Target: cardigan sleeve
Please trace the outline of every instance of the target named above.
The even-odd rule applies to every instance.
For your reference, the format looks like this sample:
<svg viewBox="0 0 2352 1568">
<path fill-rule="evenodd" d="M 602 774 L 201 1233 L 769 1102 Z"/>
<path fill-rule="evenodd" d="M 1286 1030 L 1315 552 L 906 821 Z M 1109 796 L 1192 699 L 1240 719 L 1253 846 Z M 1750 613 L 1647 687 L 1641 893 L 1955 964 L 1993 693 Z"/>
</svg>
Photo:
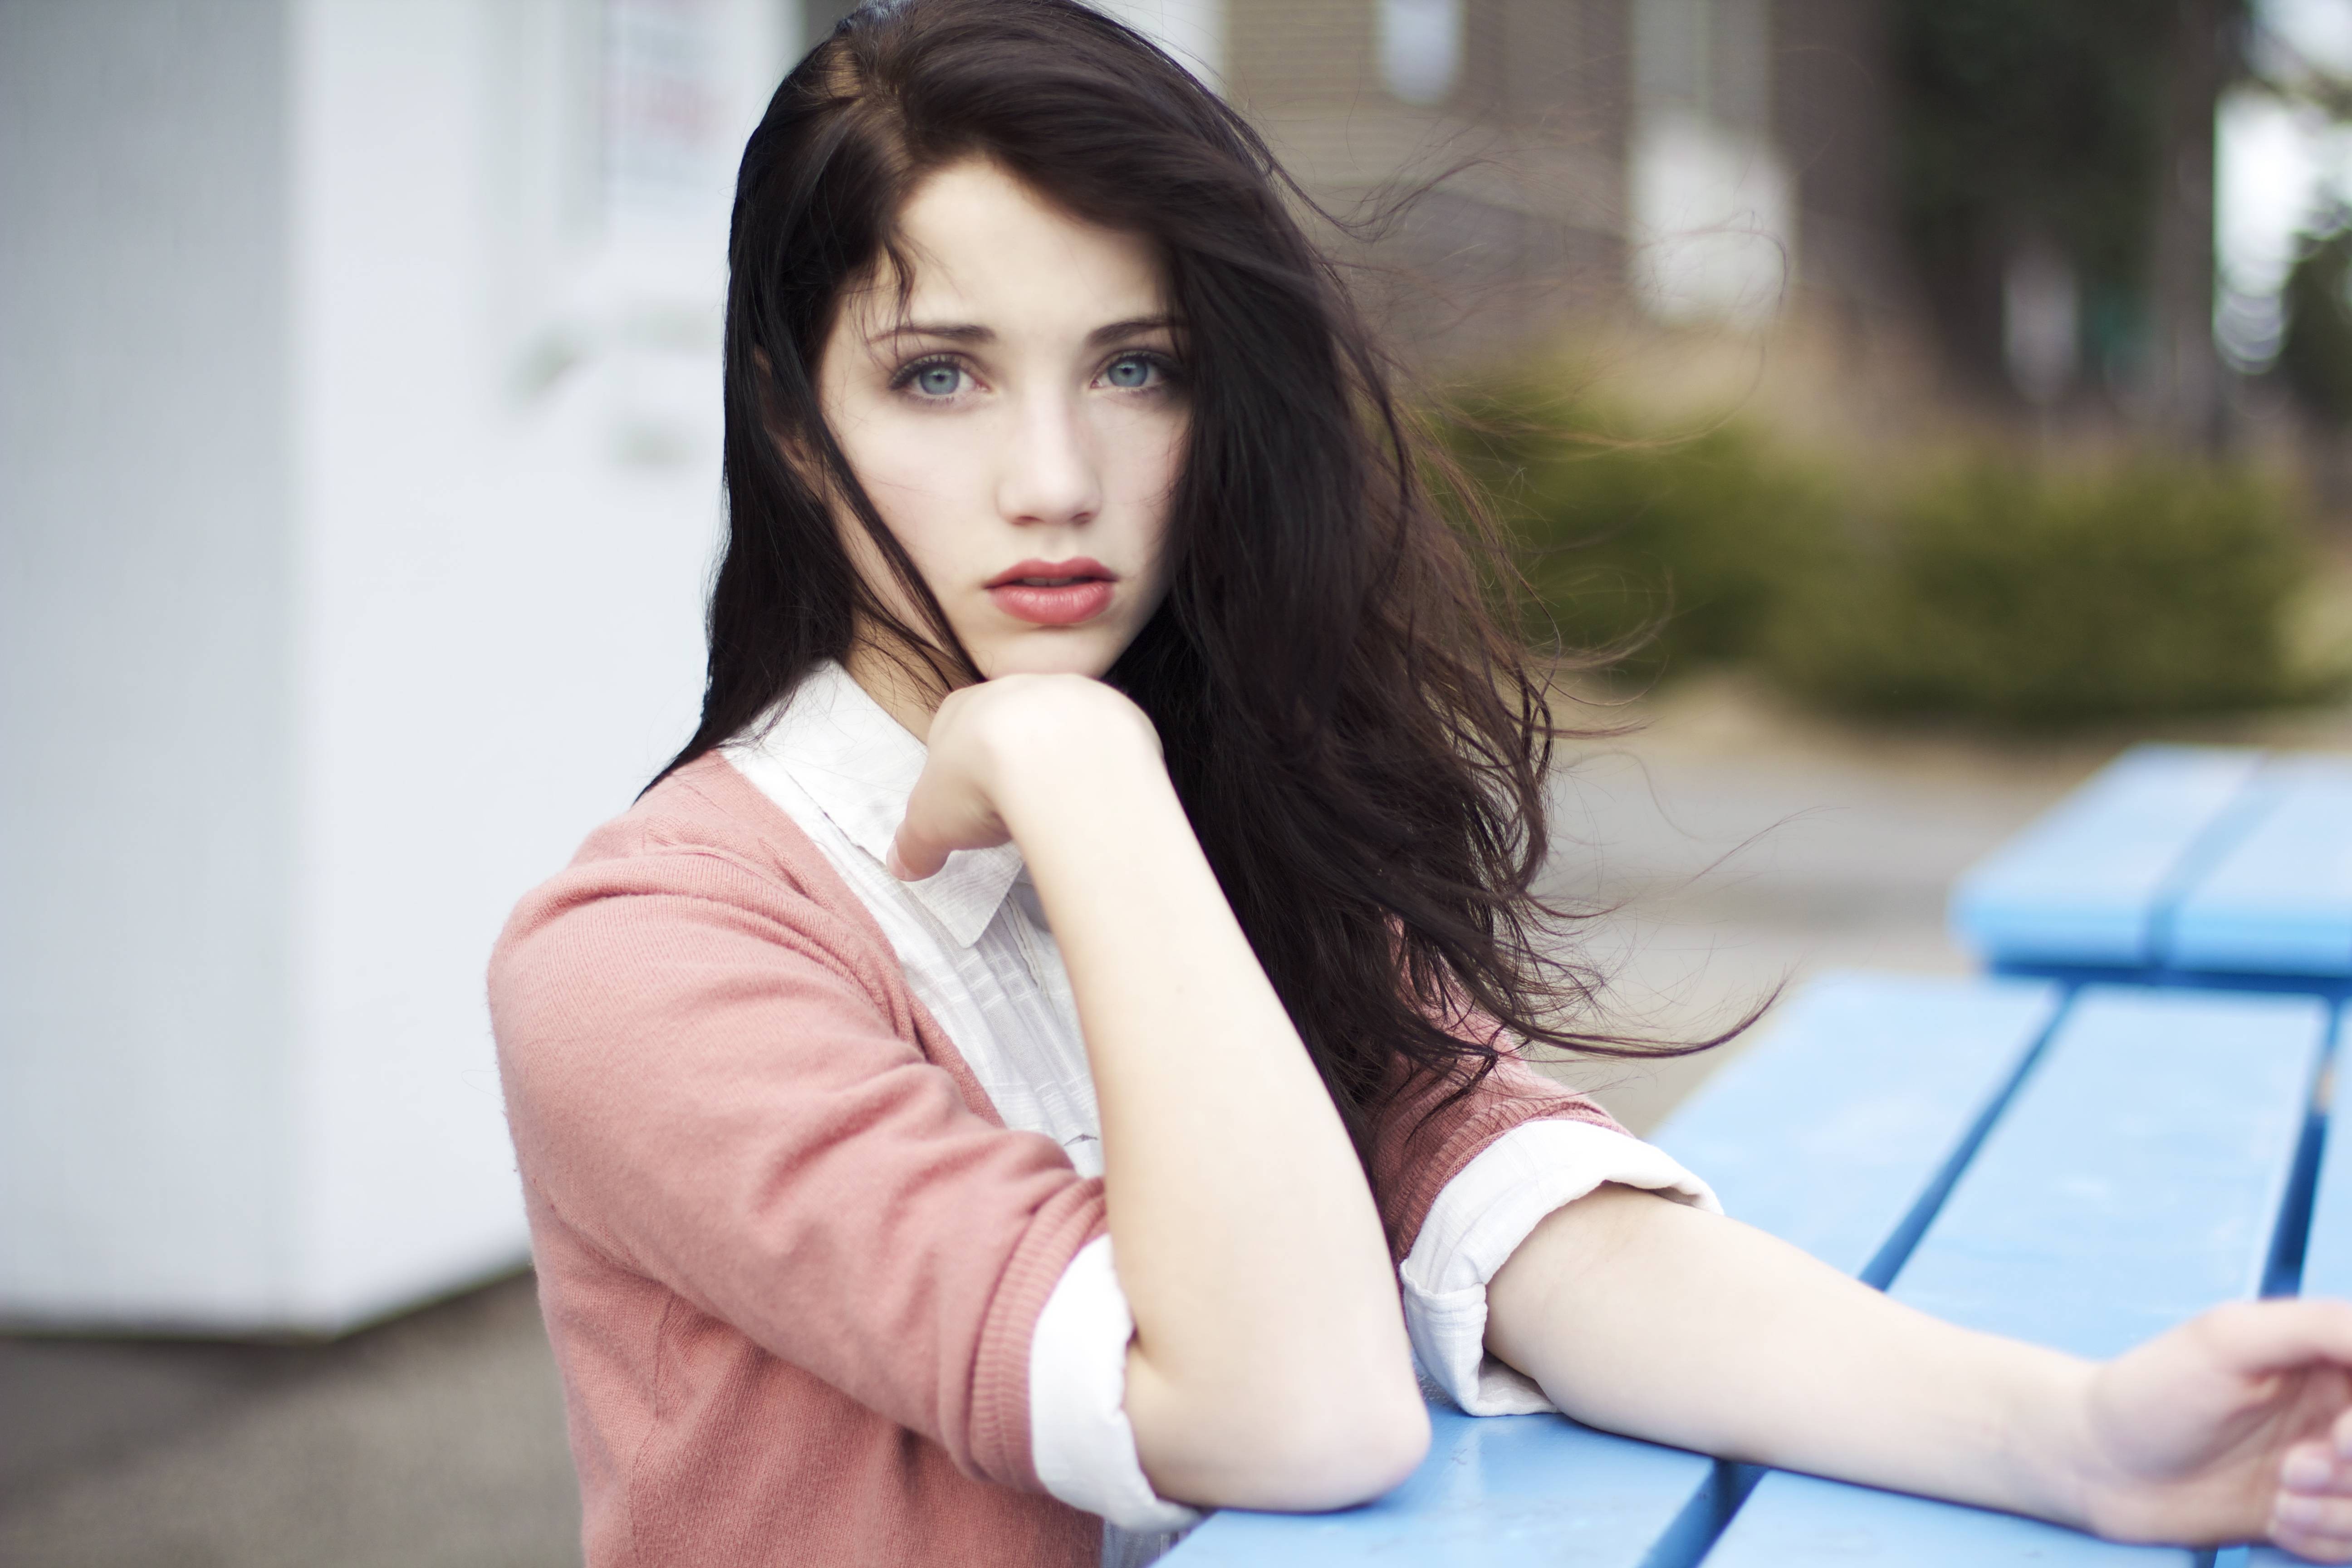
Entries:
<svg viewBox="0 0 2352 1568">
<path fill-rule="evenodd" d="M 1028 1361 L 1038 1314 L 1074 1256 L 1105 1228 L 1100 1181 L 1081 1180 L 1050 1139 L 994 1125 L 970 1108 L 949 1073 L 919 1052 L 911 1002 L 873 972 L 879 959 L 846 921 L 772 873 L 710 846 L 662 842 L 656 828 L 625 818 L 517 910 L 492 960 L 489 1002 L 522 1175 L 564 1222 L 619 1267 L 647 1278 L 895 1422 L 938 1441 L 966 1473 L 1033 1490 L 1039 1486 L 1028 1437 Z"/>
<path fill-rule="evenodd" d="M 1396 1260 L 1408 1331 L 1421 1372 L 1459 1406 L 1472 1415 L 1519 1414 L 1552 1408 L 1533 1384 L 1485 1352 L 1486 1287 L 1523 1240 L 1547 1215 L 1610 1181 L 1643 1187 L 1704 1207 L 1720 1210 L 1711 1189 L 1662 1151 L 1632 1136 L 1592 1100 L 1545 1078 L 1507 1051 L 1486 1076 L 1465 1088 L 1460 1075 L 1417 1073 L 1388 1107 L 1375 1131 L 1371 1163 L 1376 1193 Z"/>
<path fill-rule="evenodd" d="M 1106 1236 L 1087 1244 L 1055 1288 L 1039 1320 L 1031 1368 L 1032 1442 L 1042 1487 L 1055 1497 L 1133 1533 L 1160 1534 L 1181 1531 L 1199 1520 L 1200 1511 L 1158 1496 L 1141 1466 L 1135 1436 L 1125 1409 L 1128 1352 L 1135 1331 L 1131 1311 L 1114 1266 L 1111 1238 Z"/>
<path fill-rule="evenodd" d="M 1546 1216 L 1607 1183 L 1648 1189 L 1675 1201 L 1720 1213 L 1713 1190 L 1662 1150 L 1617 1130 L 1570 1116 L 1527 1120 L 1486 1145 L 1440 1192 L 1398 1270 L 1405 1321 L 1419 1368 L 1460 1408 L 1473 1415 L 1529 1414 L 1555 1408 L 1535 1383 L 1486 1352 L 1487 1288 L 1496 1274 Z"/>
<path fill-rule="evenodd" d="M 1401 1262 L 1410 1252 L 1439 1194 L 1486 1149 L 1512 1130 L 1530 1122 L 1553 1120 L 1580 1122 L 1623 1135 L 1624 1130 L 1593 1100 L 1538 1074 L 1507 1050 L 1484 1077 L 1466 1084 L 1463 1074 L 1420 1070 L 1412 1074 L 1381 1110 L 1370 1142 L 1369 1168 L 1393 1258 Z"/>
</svg>

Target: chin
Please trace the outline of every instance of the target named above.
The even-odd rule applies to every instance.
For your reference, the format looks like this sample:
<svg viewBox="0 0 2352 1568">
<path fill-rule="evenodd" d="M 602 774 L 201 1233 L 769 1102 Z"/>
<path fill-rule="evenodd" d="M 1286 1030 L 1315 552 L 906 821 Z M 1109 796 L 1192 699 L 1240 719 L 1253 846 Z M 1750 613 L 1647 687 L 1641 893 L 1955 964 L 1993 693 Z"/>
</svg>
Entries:
<svg viewBox="0 0 2352 1568">
<path fill-rule="evenodd" d="M 1094 679 L 1102 678 L 1123 649 L 1126 640 L 1090 626 L 1068 632 L 1024 635 L 974 655 L 984 675 L 992 679 L 1012 674 L 1074 674 Z"/>
</svg>

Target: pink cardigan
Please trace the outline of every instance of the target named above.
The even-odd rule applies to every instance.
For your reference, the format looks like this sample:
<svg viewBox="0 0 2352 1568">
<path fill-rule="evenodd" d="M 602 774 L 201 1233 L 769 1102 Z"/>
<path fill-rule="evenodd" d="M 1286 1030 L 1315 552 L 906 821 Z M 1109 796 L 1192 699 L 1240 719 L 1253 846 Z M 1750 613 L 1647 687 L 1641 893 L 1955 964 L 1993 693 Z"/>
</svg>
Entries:
<svg viewBox="0 0 2352 1568">
<path fill-rule="evenodd" d="M 679 771 L 588 839 L 570 867 L 520 903 L 490 961 L 490 1004 L 549 1331 L 564 1382 L 589 1564 L 734 1568 L 772 1563 L 1094 1564 L 1100 1522 L 1042 1492 L 1029 1451 L 1028 1353 L 1039 1311 L 1076 1250 L 1106 1228 L 1101 1182 L 1080 1179 L 1050 1139 L 1006 1130 L 950 1040 L 910 994 L 882 931 L 804 835 L 725 761 L 710 755 Z M 1531 1118 L 1560 1115 L 1611 1125 L 1598 1108 L 1514 1064 L 1416 1130 L 1439 1086 L 1422 1084 L 1388 1116 L 1372 1164 L 1391 1246 L 1402 1258 L 1440 1188 L 1489 1142 Z"/>
</svg>

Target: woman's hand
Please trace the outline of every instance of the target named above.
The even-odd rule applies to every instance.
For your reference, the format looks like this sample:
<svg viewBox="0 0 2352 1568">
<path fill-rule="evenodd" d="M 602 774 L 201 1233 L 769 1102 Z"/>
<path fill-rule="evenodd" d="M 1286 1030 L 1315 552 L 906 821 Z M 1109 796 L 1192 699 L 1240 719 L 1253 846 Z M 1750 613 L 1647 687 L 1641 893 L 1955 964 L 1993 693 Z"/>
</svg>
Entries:
<svg viewBox="0 0 2352 1568">
<path fill-rule="evenodd" d="M 889 869 L 903 879 L 922 879 L 938 872 L 952 851 L 994 847 L 1014 837 L 1003 805 L 1040 773 L 1065 778 L 1101 759 L 1129 764 L 1146 757 L 1158 767 L 1158 739 L 1149 718 L 1126 697 L 1101 682 L 1079 675 L 1006 675 L 950 693 L 932 717 L 928 736 L 929 755 L 893 845 Z"/>
<path fill-rule="evenodd" d="M 2089 1385 L 2084 1436 L 2084 1509 L 2098 1531 L 2124 1540 L 2209 1542 L 2268 1537 L 2285 1548 L 2319 1562 L 2352 1562 L 2352 1302 L 2274 1300 L 2233 1304 L 2211 1310 L 2100 1367 Z"/>
</svg>

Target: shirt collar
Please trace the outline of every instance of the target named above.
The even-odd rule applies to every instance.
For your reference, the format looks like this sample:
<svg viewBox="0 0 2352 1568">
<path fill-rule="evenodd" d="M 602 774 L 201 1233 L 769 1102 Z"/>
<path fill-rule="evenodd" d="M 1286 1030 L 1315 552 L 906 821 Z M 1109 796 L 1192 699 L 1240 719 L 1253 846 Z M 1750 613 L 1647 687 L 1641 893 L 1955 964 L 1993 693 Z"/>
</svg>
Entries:
<svg viewBox="0 0 2352 1568">
<path fill-rule="evenodd" d="M 837 661 L 826 660 L 806 676 L 749 743 L 784 770 L 856 849 L 883 865 L 927 756 L 927 748 L 873 700 Z M 1016 846 L 954 852 L 940 872 L 920 881 L 898 884 L 942 925 L 959 945 L 970 948 L 987 928 L 1024 864 Z"/>
</svg>

